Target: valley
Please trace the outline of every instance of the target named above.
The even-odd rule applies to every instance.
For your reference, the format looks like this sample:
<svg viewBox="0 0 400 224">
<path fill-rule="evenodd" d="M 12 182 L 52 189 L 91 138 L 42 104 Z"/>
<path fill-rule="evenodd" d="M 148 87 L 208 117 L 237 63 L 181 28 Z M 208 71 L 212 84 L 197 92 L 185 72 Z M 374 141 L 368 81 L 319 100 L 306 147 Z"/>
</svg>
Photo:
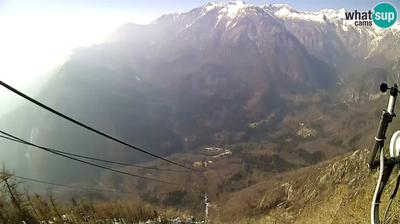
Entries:
<svg viewBox="0 0 400 224">
<path fill-rule="evenodd" d="M 204 196 L 206 192 L 209 200 L 209 217 L 212 223 L 350 223 L 367 223 L 369 205 L 360 201 L 370 201 L 376 174 L 371 175 L 365 164 L 367 152 L 371 147 L 381 111 L 386 103 L 386 96 L 378 91 L 381 82 L 398 83 L 400 64 L 400 27 L 398 23 L 387 30 L 371 27 L 358 27 L 344 19 L 345 9 L 325 9 L 318 11 L 301 11 L 285 4 L 267 4 L 259 6 L 239 2 L 232 3 L 211 2 L 185 12 L 164 15 L 148 25 L 124 24 L 100 44 L 77 49 L 34 98 L 51 107 L 107 134 L 194 169 L 189 171 L 158 160 L 78 127 L 14 96 L 22 106 L 0 118 L 1 129 L 34 143 L 74 153 L 149 167 L 153 169 L 121 165 L 109 166 L 114 169 L 164 181 L 172 181 L 176 185 L 168 185 L 104 171 L 42 152 L 33 151 L 31 146 L 18 145 L 2 139 L 0 151 L 5 168 L 10 169 L 18 175 L 34 177 L 58 182 L 80 184 L 132 193 L 126 196 L 84 192 L 72 189 L 55 190 L 58 200 L 62 202 L 81 197 L 102 202 L 124 200 L 149 206 L 149 218 L 152 209 L 163 211 L 173 210 L 172 214 L 189 214 L 204 220 Z M 36 186 L 29 189 L 35 192 L 46 193 L 45 187 Z M 387 133 L 392 133 L 400 123 L 395 119 Z M 395 224 L 400 218 L 395 214 L 391 219 Z"/>
</svg>

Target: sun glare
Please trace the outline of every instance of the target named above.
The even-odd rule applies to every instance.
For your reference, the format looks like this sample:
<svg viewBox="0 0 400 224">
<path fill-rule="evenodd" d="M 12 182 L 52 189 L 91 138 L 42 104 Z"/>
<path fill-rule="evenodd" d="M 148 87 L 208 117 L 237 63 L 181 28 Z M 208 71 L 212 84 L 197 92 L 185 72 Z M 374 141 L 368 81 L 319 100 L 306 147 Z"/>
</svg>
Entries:
<svg viewBox="0 0 400 224">
<path fill-rule="evenodd" d="M 50 14 L 24 14 L 0 15 L 0 27 L 1 31 L 0 40 L 0 61 L 2 62 L 0 68 L 0 79 L 19 85 L 26 85 L 62 63 L 70 55 L 74 48 L 90 46 L 101 42 L 113 31 L 123 24 L 128 22 L 145 23 L 150 22 L 152 18 L 149 16 L 121 15 L 114 15 L 103 13 L 89 14 L 83 13 L 69 13 L 62 14 L 58 13 Z"/>
</svg>

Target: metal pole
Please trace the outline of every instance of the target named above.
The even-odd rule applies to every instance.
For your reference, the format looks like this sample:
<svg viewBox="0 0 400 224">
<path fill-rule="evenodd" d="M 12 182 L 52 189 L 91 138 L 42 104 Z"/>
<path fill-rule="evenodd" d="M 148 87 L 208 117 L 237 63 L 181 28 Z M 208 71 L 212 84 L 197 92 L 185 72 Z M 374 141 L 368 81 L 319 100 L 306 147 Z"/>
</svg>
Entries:
<svg viewBox="0 0 400 224">
<path fill-rule="evenodd" d="M 384 83 L 380 85 L 381 92 L 385 92 L 390 88 L 390 94 L 387 109 L 383 110 L 377 132 L 375 139 L 375 143 L 373 149 L 370 154 L 370 157 L 368 163 L 369 168 L 372 169 L 376 168 L 376 155 L 379 151 L 380 154 L 379 159 L 379 175 L 375 191 L 373 197 L 371 205 L 371 211 L 370 216 L 371 220 L 371 224 L 379 224 L 381 223 L 379 215 L 379 208 L 381 196 L 388 181 L 391 173 L 394 167 L 394 164 L 385 164 L 386 157 L 385 159 L 383 148 L 384 144 L 386 131 L 389 124 L 392 120 L 395 115 L 394 113 L 394 109 L 398 92 L 398 87 L 395 83 L 394 87 L 388 88 L 387 84 Z"/>
<path fill-rule="evenodd" d="M 205 223 L 207 224 L 208 222 L 208 221 L 209 205 L 207 192 L 206 191 L 204 196 L 205 208 Z"/>
<path fill-rule="evenodd" d="M 204 152 L 203 164 L 204 170 L 204 191 L 204 199 L 205 211 L 204 220 L 205 224 L 209 223 L 208 222 L 209 208 L 209 201 L 207 191 L 208 182 L 207 179 L 206 169 L 208 165 L 207 158 L 207 154 L 208 153 Z"/>
</svg>

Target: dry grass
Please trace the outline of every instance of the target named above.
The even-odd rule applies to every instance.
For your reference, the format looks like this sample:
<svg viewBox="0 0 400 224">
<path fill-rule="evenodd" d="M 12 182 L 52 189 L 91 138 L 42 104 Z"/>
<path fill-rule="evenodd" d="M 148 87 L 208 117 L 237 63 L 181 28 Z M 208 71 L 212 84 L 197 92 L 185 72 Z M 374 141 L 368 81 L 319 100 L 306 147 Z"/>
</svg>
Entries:
<svg viewBox="0 0 400 224">
<path fill-rule="evenodd" d="M 46 197 L 36 194 L 32 195 L 28 193 L 23 193 L 18 190 L 18 183 L 11 177 L 13 176 L 4 172 L 0 176 L 0 223 L 5 224 L 25 223 L 29 224 L 50 223 L 70 224 L 93 223 L 137 223 L 141 221 L 161 219 L 161 223 L 168 223 L 166 220 L 184 214 L 187 218 L 190 214 L 176 210 L 163 210 L 161 215 L 160 210 L 140 202 L 130 201 L 94 201 L 83 198 L 77 199 L 73 199 L 69 202 L 60 203 L 55 200 L 50 192 Z"/>
</svg>

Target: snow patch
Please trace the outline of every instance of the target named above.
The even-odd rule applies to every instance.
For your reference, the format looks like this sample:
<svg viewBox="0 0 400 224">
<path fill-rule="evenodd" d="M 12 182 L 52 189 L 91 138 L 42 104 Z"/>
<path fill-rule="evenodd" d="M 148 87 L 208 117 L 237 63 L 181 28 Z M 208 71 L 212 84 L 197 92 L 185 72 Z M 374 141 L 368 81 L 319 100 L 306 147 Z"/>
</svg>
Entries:
<svg viewBox="0 0 400 224">
<path fill-rule="evenodd" d="M 231 19 L 236 17 L 241 9 L 248 7 L 249 5 L 242 1 L 238 1 L 234 2 L 225 3 L 217 2 L 211 2 L 204 6 L 202 13 L 202 15 L 204 15 L 209 12 L 217 9 L 219 10 L 219 14 L 218 19 L 222 19 L 224 17 L 230 18 Z"/>
<path fill-rule="evenodd" d="M 287 7 L 279 9 L 279 10 L 273 14 L 276 16 L 285 19 L 294 19 L 310 21 L 318 22 L 322 23 L 325 22 L 323 14 L 311 12 L 304 12 L 290 11 Z"/>
<path fill-rule="evenodd" d="M 247 5 L 242 1 L 237 1 L 234 3 L 228 3 L 227 12 L 227 16 L 230 18 L 235 18 L 239 11 L 240 10 L 246 7 Z"/>
<path fill-rule="evenodd" d="M 303 12 L 298 11 L 289 5 L 285 4 L 272 4 L 270 5 L 266 4 L 261 6 L 264 10 L 273 12 L 272 13 L 276 16 L 283 19 L 288 19 L 299 20 L 312 21 L 316 22 L 323 23 L 327 22 L 327 20 L 331 22 L 336 21 L 340 21 L 344 19 L 346 10 L 344 9 L 337 10 L 333 9 L 323 9 L 319 11 L 315 12 L 312 11 L 308 12 L 307 11 Z"/>
</svg>

